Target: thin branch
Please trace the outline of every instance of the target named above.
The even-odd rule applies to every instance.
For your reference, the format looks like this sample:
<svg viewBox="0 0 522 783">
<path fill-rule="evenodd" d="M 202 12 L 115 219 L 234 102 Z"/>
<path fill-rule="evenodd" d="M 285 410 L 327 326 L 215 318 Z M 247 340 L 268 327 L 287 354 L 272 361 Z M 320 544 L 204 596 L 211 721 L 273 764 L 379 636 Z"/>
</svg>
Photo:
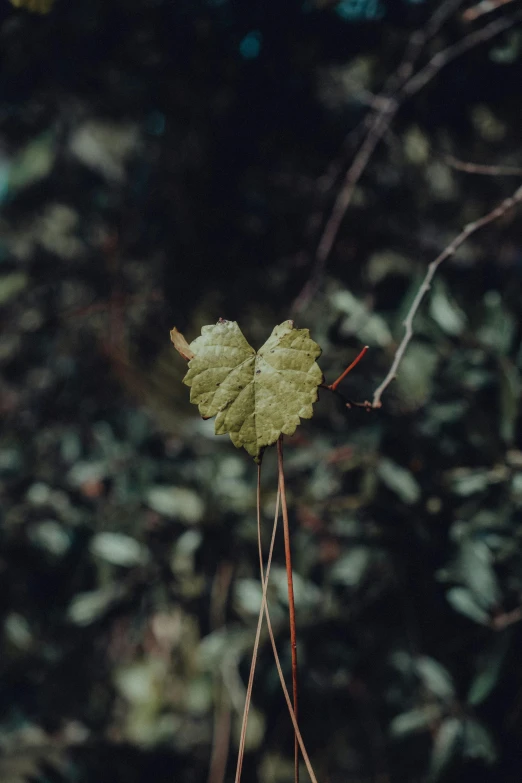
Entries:
<svg viewBox="0 0 522 783">
<path fill-rule="evenodd" d="M 285 552 L 285 560 L 287 576 L 289 609 L 291 648 L 292 676 L 293 704 L 295 716 L 298 720 L 298 681 L 296 627 L 291 550 L 290 539 L 288 513 L 286 499 L 283 464 L 283 435 L 281 435 L 277 442 L 278 466 L 278 484 L 281 497 Z M 299 743 L 295 734 L 294 747 L 294 771 L 295 783 L 299 783 Z"/>
<path fill-rule="evenodd" d="M 497 19 L 484 27 L 465 36 L 459 41 L 434 55 L 424 67 L 408 78 L 413 69 L 413 65 L 426 41 L 436 33 L 451 11 L 461 3 L 449 2 L 437 10 L 423 30 L 418 32 L 418 38 L 411 38 L 405 56 L 389 83 L 393 88 L 386 93 L 386 88 L 375 100 L 375 110 L 369 121 L 366 135 L 352 163 L 348 169 L 318 243 L 311 274 L 292 306 L 292 312 L 296 314 L 303 311 L 315 294 L 322 278 L 327 262 L 345 215 L 352 201 L 355 189 L 378 144 L 386 133 L 399 109 L 406 100 L 418 92 L 448 64 L 474 47 L 489 40 L 510 28 L 522 17 L 522 12 L 506 18 Z"/>
<path fill-rule="evenodd" d="M 451 155 L 441 155 L 443 161 L 454 169 L 468 173 L 473 174 L 493 176 L 522 176 L 522 168 L 511 166 L 507 166 L 484 164 L 478 164 L 460 160 Z"/>
<path fill-rule="evenodd" d="M 459 247 L 471 236 L 482 228 L 498 219 L 520 202 L 522 201 L 522 185 L 512 194 L 491 211 L 479 219 L 467 225 L 462 231 L 442 252 L 434 261 L 430 263 L 423 281 L 419 288 L 408 313 L 403 323 L 405 332 L 395 354 L 391 367 L 383 381 L 374 392 L 372 403 L 372 408 L 381 408 L 381 396 L 385 390 L 395 378 L 400 363 L 403 358 L 408 345 L 413 335 L 413 320 L 425 295 L 429 290 L 434 276 L 439 266 L 456 252 Z"/>
<path fill-rule="evenodd" d="M 331 391 L 335 392 L 338 386 L 359 362 L 364 356 L 370 347 L 366 345 L 362 349 L 357 356 L 348 366 L 338 378 L 331 384 L 325 387 Z"/>
<path fill-rule="evenodd" d="M 427 42 L 436 35 L 448 18 L 456 11 L 457 11 L 463 0 L 447 0 L 441 3 L 428 20 L 424 27 L 417 30 L 410 36 L 402 61 L 394 74 L 390 79 L 385 88 L 385 92 L 390 89 L 394 90 L 408 79 L 409 79 L 413 71 L 414 66 Z"/>
<path fill-rule="evenodd" d="M 466 10 L 462 15 L 462 19 L 467 22 L 473 21 L 485 14 L 490 13 L 507 4 L 514 1 L 512 0 L 482 0 L 478 4 Z"/>
<path fill-rule="evenodd" d="M 401 90 L 402 95 L 406 98 L 416 93 L 430 81 L 445 66 L 474 47 L 491 39 L 514 26 L 522 17 L 522 11 L 507 17 L 503 17 L 492 22 L 478 30 L 467 35 L 454 44 L 439 52 L 431 58 L 429 62 L 408 81 Z"/>
<path fill-rule="evenodd" d="M 491 626 L 494 630 L 501 631 L 513 624 L 520 622 L 522 619 L 522 607 L 518 607 L 514 609 L 496 616 L 491 621 Z"/>
<path fill-rule="evenodd" d="M 399 107 L 394 98 L 383 98 L 370 121 L 366 136 L 360 148 L 347 172 L 321 236 L 316 252 L 312 274 L 293 304 L 292 311 L 298 313 L 304 310 L 314 295 L 321 279 L 329 256 L 347 210 L 352 200 L 356 186 L 370 159 L 377 145 L 384 135 Z"/>
</svg>

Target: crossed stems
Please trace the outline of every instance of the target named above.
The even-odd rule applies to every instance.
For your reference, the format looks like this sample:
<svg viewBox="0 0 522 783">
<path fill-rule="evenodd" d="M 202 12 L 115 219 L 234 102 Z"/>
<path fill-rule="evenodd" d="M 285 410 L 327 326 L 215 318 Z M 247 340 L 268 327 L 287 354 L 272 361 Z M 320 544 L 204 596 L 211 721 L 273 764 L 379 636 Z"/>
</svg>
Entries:
<svg viewBox="0 0 522 783">
<path fill-rule="evenodd" d="M 358 407 L 363 408 L 368 411 L 372 410 L 375 407 L 381 407 L 379 406 L 374 406 L 371 402 L 367 400 L 363 402 L 357 402 L 345 399 L 343 395 L 338 390 L 338 386 L 351 371 L 360 361 L 364 356 L 370 347 L 366 345 L 363 348 L 357 356 L 336 380 L 331 384 L 321 383 L 319 388 L 324 388 L 340 396 L 347 408 Z"/>
</svg>

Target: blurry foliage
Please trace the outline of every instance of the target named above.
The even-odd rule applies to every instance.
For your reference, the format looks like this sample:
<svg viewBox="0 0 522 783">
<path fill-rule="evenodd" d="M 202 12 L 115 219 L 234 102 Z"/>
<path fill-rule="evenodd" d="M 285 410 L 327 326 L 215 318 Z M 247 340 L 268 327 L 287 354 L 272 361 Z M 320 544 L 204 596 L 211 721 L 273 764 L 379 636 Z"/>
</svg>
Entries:
<svg viewBox="0 0 522 783">
<path fill-rule="evenodd" d="M 255 472 L 251 462 L 191 411 L 182 379 L 184 369 L 167 338 L 174 322 L 191 339 L 220 316 L 241 321 L 256 347 L 264 342 L 310 274 L 310 256 L 353 150 L 354 130 L 401 55 L 407 37 L 437 3 L 291 3 L 58 0 L 44 15 L 2 4 L 0 92 L 0 366 L 1 589 L 0 778 L 4 782 L 206 781 L 214 731 L 229 719 L 235 743 L 260 595 L 255 530 Z M 511 213 L 468 243 L 441 271 L 415 322 L 415 336 L 381 412 L 345 411 L 337 399 L 323 394 L 313 416 L 286 445 L 285 460 L 293 529 L 302 692 L 301 725 L 321 781 L 518 781 L 522 686 L 519 662 L 522 610 L 522 468 L 520 403 L 521 222 Z M 367 399 L 390 365 L 406 314 L 426 266 L 461 228 L 512 191 L 507 179 L 474 175 L 453 168 L 447 157 L 520 168 L 520 30 L 515 30 L 449 65 L 400 114 L 359 184 L 317 295 L 299 322 L 323 348 L 321 368 L 332 381 L 365 342 L 372 350 L 346 383 L 347 397 Z M 253 692 L 255 707 L 244 775 L 247 781 L 291 781 L 292 733 L 266 637 Z M 283 664 L 290 668 L 281 550 L 277 550 L 269 598 Z M 275 498 L 275 458 L 266 453 L 262 507 L 267 531 Z M 431 54 L 470 30 L 457 15 L 432 44 Z M 226 775 L 231 780 L 235 744 Z"/>
</svg>

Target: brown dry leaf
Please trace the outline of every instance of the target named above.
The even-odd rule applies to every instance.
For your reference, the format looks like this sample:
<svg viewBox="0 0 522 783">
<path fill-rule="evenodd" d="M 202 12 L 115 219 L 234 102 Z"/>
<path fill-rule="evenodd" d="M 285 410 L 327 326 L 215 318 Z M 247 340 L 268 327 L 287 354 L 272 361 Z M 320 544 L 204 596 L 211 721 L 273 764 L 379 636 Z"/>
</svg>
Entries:
<svg viewBox="0 0 522 783">
<path fill-rule="evenodd" d="M 195 355 L 187 341 L 182 333 L 178 331 L 175 326 L 170 333 L 170 337 L 173 344 L 176 349 L 184 359 L 188 361 L 192 359 Z"/>
</svg>

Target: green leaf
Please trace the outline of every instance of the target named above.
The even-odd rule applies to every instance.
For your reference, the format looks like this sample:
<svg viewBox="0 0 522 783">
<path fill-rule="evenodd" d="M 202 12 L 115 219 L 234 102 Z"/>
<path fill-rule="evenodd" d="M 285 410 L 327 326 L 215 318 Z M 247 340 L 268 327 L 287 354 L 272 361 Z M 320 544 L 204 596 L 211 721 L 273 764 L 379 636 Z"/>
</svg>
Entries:
<svg viewBox="0 0 522 783">
<path fill-rule="evenodd" d="M 338 583 L 353 587 L 360 583 L 370 564 L 371 557 L 369 548 L 362 546 L 355 546 L 334 563 L 330 572 L 330 578 L 333 583 Z"/>
<path fill-rule="evenodd" d="M 486 609 L 490 609 L 500 602 L 500 591 L 495 572 L 491 563 L 492 555 L 491 551 L 485 542 L 478 540 L 464 540 L 461 546 L 459 557 L 458 567 L 464 581 L 478 603 Z"/>
<path fill-rule="evenodd" d="M 322 349 L 310 338 L 308 329 L 294 329 L 292 321 L 286 321 L 275 327 L 270 337 L 257 353 L 247 342 L 236 322 L 220 320 L 217 324 L 203 327 L 201 335 L 189 345 L 194 357 L 189 362 L 189 370 L 183 382 L 191 388 L 190 401 L 197 404 L 201 415 L 205 418 L 216 416 L 215 434 L 229 433 L 232 441 L 237 448 L 242 446 L 259 462 L 264 448 L 274 443 L 281 434 L 292 435 L 302 418 L 312 418 L 313 404 L 317 399 L 317 388 L 323 379 L 322 373 L 315 361 Z"/>
<path fill-rule="evenodd" d="M 93 537 L 90 543 L 89 548 L 93 554 L 114 565 L 125 567 L 131 567 L 145 564 L 148 559 L 148 551 L 146 547 L 131 537 L 122 533 L 110 532 L 100 532 Z"/>
<path fill-rule="evenodd" d="M 22 272 L 13 272 L 13 273 L 0 277 L 0 305 L 4 305 L 14 298 L 27 287 L 28 281 L 28 276 Z"/>
<path fill-rule="evenodd" d="M 441 713 L 441 709 L 439 705 L 428 704 L 422 707 L 414 708 L 408 711 L 395 716 L 392 720 L 389 727 L 390 735 L 398 738 L 412 733 L 421 732 L 426 730 L 440 719 Z"/>
<path fill-rule="evenodd" d="M 85 626 L 89 625 L 97 620 L 106 613 L 123 594 L 123 587 L 113 584 L 99 589 L 78 594 L 72 600 L 67 610 L 67 619 L 78 626 Z"/>
<path fill-rule="evenodd" d="M 453 608 L 470 619 L 483 625 L 489 625 L 490 619 L 488 614 L 479 604 L 469 589 L 462 587 L 453 587 L 447 592 L 446 596 L 448 601 Z"/>
<path fill-rule="evenodd" d="M 485 701 L 496 685 L 499 679 L 504 661 L 508 650 L 511 637 L 510 631 L 504 631 L 504 633 L 497 635 L 491 648 L 480 656 L 478 660 L 478 672 L 473 680 L 469 689 L 467 700 L 468 704 L 473 706 L 477 706 Z"/>
<path fill-rule="evenodd" d="M 391 491 L 395 492 L 403 502 L 410 505 L 416 503 L 420 499 L 421 491 L 419 485 L 411 472 L 388 458 L 382 457 L 377 467 L 378 476 L 382 481 Z"/>
<path fill-rule="evenodd" d="M 416 670 L 427 688 L 436 696 L 444 700 L 452 698 L 456 692 L 450 675 L 446 669 L 438 662 L 432 658 L 426 656 L 422 656 L 415 661 Z"/>
<path fill-rule="evenodd" d="M 450 299 L 443 283 L 440 281 L 436 282 L 430 300 L 430 315 L 437 323 L 443 331 L 450 335 L 455 336 L 460 335 L 465 327 L 465 317 L 463 313 L 454 302 Z"/>
<path fill-rule="evenodd" d="M 519 373 L 516 366 L 504 359 L 500 359 L 499 363 L 500 375 L 500 434 L 503 440 L 509 444 L 514 441 L 516 434 L 516 425 L 518 417 L 521 386 Z"/>
<path fill-rule="evenodd" d="M 463 754 L 464 758 L 479 759 L 483 760 L 487 764 L 493 764 L 497 758 L 497 752 L 492 739 L 489 733 L 481 724 L 476 721 L 471 719 L 467 719 L 464 728 L 464 741 Z"/>
<path fill-rule="evenodd" d="M 205 505 L 203 499 L 198 495 L 196 491 L 186 487 L 180 487 L 172 485 L 153 485 L 147 490 L 145 500 L 148 506 L 158 513 L 162 515 L 176 519 L 187 524 L 195 524 L 201 521 L 205 510 Z"/>
<path fill-rule="evenodd" d="M 451 761 L 455 756 L 463 734 L 463 726 L 460 719 L 452 717 L 448 717 L 442 723 L 435 738 L 430 763 L 429 780 L 432 781 L 438 780 Z"/>
</svg>

